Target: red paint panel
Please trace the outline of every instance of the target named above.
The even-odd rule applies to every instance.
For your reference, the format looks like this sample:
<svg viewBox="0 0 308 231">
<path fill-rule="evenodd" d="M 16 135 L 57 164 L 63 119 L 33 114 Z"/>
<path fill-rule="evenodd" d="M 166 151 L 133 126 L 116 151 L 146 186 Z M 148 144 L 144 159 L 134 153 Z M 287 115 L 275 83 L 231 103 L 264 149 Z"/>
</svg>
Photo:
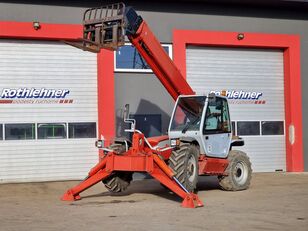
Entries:
<svg viewBox="0 0 308 231">
<path fill-rule="evenodd" d="M 184 77 L 186 78 L 186 45 L 205 46 L 232 47 L 268 48 L 271 49 L 282 49 L 284 52 L 284 67 L 285 89 L 285 110 L 286 132 L 286 153 L 287 171 L 294 172 L 301 172 L 304 170 L 303 157 L 302 123 L 302 106 L 300 70 L 300 37 L 297 35 L 275 34 L 251 33 L 243 33 L 245 38 L 241 40 L 237 40 L 238 32 L 221 32 L 189 30 L 174 30 L 173 35 L 173 51 L 174 61 Z M 295 140 L 293 144 L 289 141 L 289 127 L 294 125 L 295 131 Z"/>
<path fill-rule="evenodd" d="M 300 73 L 300 44 L 299 39 L 292 45 L 284 51 L 284 63 L 285 85 L 285 108 L 286 112 L 285 116 L 286 120 L 286 133 L 287 167 L 287 171 L 291 171 L 300 172 L 304 170 L 303 156 L 302 121 L 302 101 Z M 294 142 L 292 145 L 289 139 L 290 135 L 289 126 L 293 126 L 295 130 L 294 135 Z"/>
<path fill-rule="evenodd" d="M 66 39 L 69 40 L 73 40 L 82 37 L 82 25 L 72 24 L 58 24 L 40 23 L 41 27 L 40 29 L 36 30 L 33 27 L 33 22 L 0 22 L 0 37 L 3 38 L 24 39 L 47 40 L 62 40 Z"/>
<path fill-rule="evenodd" d="M 222 175 L 225 173 L 225 169 L 226 169 L 229 163 L 228 159 L 223 159 L 215 158 L 205 157 L 205 155 L 200 155 L 198 164 L 199 166 L 199 175 Z"/>
<path fill-rule="evenodd" d="M 155 146 L 159 144 L 161 142 L 169 139 L 168 135 L 164 135 L 160 136 L 157 136 L 148 138 L 148 142 L 153 146 Z"/>
<path fill-rule="evenodd" d="M 99 53 L 97 57 L 98 79 L 98 83 L 97 81 L 98 87 L 98 138 L 100 139 L 102 135 L 108 144 L 110 140 L 115 137 L 115 110 L 114 81 L 114 55 L 113 51 L 107 50 L 102 49 L 100 53 Z"/>
</svg>

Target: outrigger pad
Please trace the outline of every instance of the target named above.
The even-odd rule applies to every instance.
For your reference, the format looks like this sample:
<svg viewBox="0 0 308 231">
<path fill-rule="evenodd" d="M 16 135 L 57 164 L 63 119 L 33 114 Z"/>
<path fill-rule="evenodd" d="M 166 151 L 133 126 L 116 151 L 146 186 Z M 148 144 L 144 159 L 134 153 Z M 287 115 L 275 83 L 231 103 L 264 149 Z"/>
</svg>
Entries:
<svg viewBox="0 0 308 231">
<path fill-rule="evenodd" d="M 181 206 L 185 208 L 193 208 L 202 207 L 204 206 L 203 203 L 196 194 L 192 193 L 188 193 L 184 200 L 183 201 Z"/>
<path fill-rule="evenodd" d="M 72 192 L 69 190 L 61 197 L 62 202 L 63 201 L 74 201 L 79 200 L 82 198 L 78 195 L 80 194 L 74 196 Z"/>
</svg>

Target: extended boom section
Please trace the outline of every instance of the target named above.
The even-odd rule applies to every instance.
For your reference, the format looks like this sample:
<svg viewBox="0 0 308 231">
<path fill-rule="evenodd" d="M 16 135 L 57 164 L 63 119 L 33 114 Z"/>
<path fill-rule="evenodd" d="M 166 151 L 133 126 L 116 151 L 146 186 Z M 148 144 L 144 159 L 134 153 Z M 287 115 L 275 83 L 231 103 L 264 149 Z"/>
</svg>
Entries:
<svg viewBox="0 0 308 231">
<path fill-rule="evenodd" d="M 183 76 L 169 56 L 163 48 L 145 21 L 136 12 L 132 7 L 126 7 L 123 3 L 119 3 L 102 7 L 92 8 L 85 11 L 83 19 L 83 37 L 80 41 L 82 43 L 70 43 L 70 44 L 87 51 L 99 52 L 101 48 L 115 50 L 119 47 L 124 45 L 125 35 L 144 59 L 174 100 L 176 100 L 179 95 L 194 95 L 195 93 L 183 77 Z"/>
<path fill-rule="evenodd" d="M 141 55 L 146 61 L 160 81 L 175 101 L 179 95 L 194 95 L 195 93 L 184 78 L 169 56 L 163 48 L 152 32 L 149 28 L 146 22 L 143 21 L 135 35 L 127 36 Z"/>
</svg>

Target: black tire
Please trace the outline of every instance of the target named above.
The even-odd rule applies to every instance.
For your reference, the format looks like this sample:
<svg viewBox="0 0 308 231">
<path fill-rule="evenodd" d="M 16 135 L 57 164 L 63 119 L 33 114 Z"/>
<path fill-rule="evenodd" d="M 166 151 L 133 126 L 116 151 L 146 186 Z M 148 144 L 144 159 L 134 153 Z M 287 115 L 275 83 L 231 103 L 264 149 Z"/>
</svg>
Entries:
<svg viewBox="0 0 308 231">
<path fill-rule="evenodd" d="M 175 175 L 175 176 L 183 185 L 188 191 L 193 192 L 197 189 L 196 188 L 198 180 L 198 162 L 199 152 L 198 148 L 194 145 L 186 143 L 182 143 L 179 148 L 178 150 L 172 152 L 172 153 L 169 159 L 169 167 L 174 171 Z"/>
<path fill-rule="evenodd" d="M 105 185 L 105 186 L 108 190 L 109 191 L 113 193 L 118 193 L 122 192 L 126 190 L 130 184 L 130 183 L 132 180 L 132 173 L 130 172 L 116 172 L 114 173 L 104 180 L 102 181 Z"/>
<path fill-rule="evenodd" d="M 130 184 L 130 183 L 132 180 L 132 172 L 126 172 L 118 171 L 120 172 L 115 172 L 111 175 L 102 181 L 105 185 L 105 186 L 108 190 L 109 191 L 113 193 L 119 193 L 125 191 Z M 111 145 L 108 147 L 116 152 L 116 153 L 120 155 L 121 153 L 125 152 L 125 145 L 116 143 Z"/>
<path fill-rule="evenodd" d="M 223 190 L 230 191 L 237 191 L 244 190 L 248 188 L 249 188 L 252 175 L 252 172 L 251 163 L 248 156 L 244 152 L 236 150 L 231 150 L 229 153 L 228 157 L 229 163 L 228 167 L 226 168 L 226 172 L 229 176 L 220 176 L 218 177 L 220 186 Z"/>
</svg>

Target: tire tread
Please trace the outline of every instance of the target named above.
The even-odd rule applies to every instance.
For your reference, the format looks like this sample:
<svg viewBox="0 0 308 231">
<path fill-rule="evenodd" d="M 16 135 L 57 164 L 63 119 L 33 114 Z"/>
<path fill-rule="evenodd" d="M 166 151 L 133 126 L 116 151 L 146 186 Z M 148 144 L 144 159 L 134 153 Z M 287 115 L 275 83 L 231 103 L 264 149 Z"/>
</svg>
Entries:
<svg viewBox="0 0 308 231">
<path fill-rule="evenodd" d="M 227 174 L 228 172 L 228 176 L 222 176 L 218 177 L 219 181 L 219 184 L 222 189 L 228 191 L 236 191 L 245 190 L 249 188 L 252 175 L 252 172 L 251 163 L 246 153 L 238 150 L 231 150 L 228 156 L 229 164 L 227 168 L 226 169 Z M 232 168 L 234 164 L 235 164 L 237 159 L 241 159 L 247 165 L 248 171 L 248 175 L 246 181 L 243 185 L 238 185 L 234 180 L 232 174 Z"/>
<path fill-rule="evenodd" d="M 173 151 L 169 159 L 169 167 L 174 171 L 175 175 L 175 176 L 184 186 L 184 187 L 190 191 L 195 191 L 196 189 L 197 179 L 192 185 L 187 182 L 186 172 L 185 169 L 188 158 L 189 151 L 192 151 L 196 158 L 197 161 L 198 159 L 198 151 L 195 145 L 192 145 L 188 143 L 182 143 L 177 151 Z M 198 168 L 198 164 L 197 162 L 197 167 Z M 197 168 L 197 173 L 198 171 L 198 169 Z"/>
<path fill-rule="evenodd" d="M 116 172 L 114 173 L 102 181 L 107 189 L 111 192 L 114 193 L 118 193 L 122 192 L 126 190 L 130 184 L 130 183 L 132 180 L 132 173 L 130 172 Z M 123 144 L 119 144 L 115 143 L 111 145 L 108 147 L 116 152 L 116 153 L 120 155 L 122 153 L 126 150 L 124 145 Z"/>
</svg>

